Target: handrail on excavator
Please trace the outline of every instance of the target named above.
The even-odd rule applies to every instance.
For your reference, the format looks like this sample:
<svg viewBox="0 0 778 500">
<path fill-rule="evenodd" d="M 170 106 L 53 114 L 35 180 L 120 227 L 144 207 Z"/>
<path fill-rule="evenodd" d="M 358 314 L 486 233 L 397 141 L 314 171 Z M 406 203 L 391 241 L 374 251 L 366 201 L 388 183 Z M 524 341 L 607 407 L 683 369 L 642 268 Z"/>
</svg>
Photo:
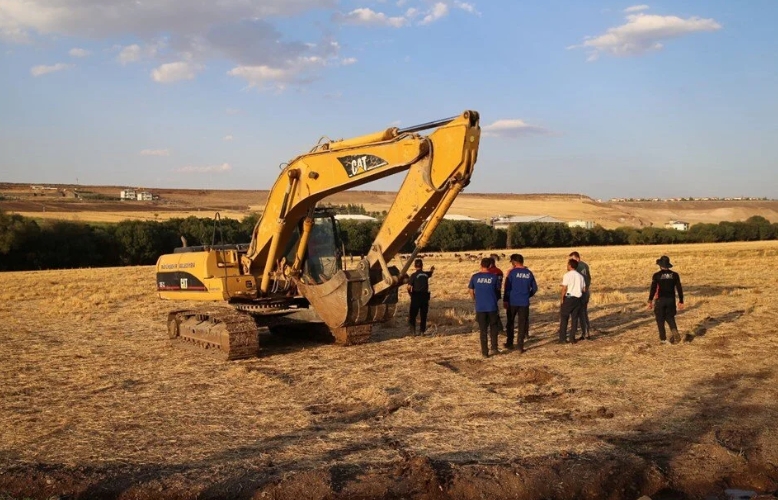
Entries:
<svg viewBox="0 0 778 500">
<path fill-rule="evenodd" d="M 425 123 L 416 125 L 401 129 L 398 129 L 398 134 L 407 133 L 411 133 L 426 130 L 433 128 L 439 127 L 449 123 L 455 119 L 459 117 L 459 115 L 455 116 Z"/>
</svg>

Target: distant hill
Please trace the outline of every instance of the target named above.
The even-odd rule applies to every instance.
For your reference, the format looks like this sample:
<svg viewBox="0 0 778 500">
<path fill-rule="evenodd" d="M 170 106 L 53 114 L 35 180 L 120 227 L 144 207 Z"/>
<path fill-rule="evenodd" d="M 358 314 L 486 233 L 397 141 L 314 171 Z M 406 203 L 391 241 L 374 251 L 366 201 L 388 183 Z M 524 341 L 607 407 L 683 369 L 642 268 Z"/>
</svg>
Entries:
<svg viewBox="0 0 778 500">
<path fill-rule="evenodd" d="M 116 221 L 126 219 L 162 219 L 192 215 L 209 216 L 218 211 L 225 217 L 242 217 L 252 212 L 261 211 L 268 196 L 267 190 L 164 189 L 144 188 L 160 197 L 159 202 L 119 201 L 120 186 L 39 185 L 35 190 L 28 184 L 0 183 L 0 210 L 14 212 L 33 217 L 89 221 Z M 518 194 L 514 193 L 487 194 L 483 193 L 463 193 L 457 198 L 449 212 L 481 219 L 507 215 L 548 215 L 565 221 L 580 220 L 592 221 L 607 228 L 622 226 L 644 227 L 652 225 L 661 227 L 669 220 L 682 220 L 690 223 L 744 220 L 753 215 L 759 215 L 778 223 L 778 201 L 662 201 L 640 202 L 599 202 L 583 194 L 547 193 Z M 388 211 L 395 197 L 395 192 L 353 190 L 330 196 L 326 201 L 333 204 L 352 204 L 363 205 L 367 211 Z"/>
</svg>

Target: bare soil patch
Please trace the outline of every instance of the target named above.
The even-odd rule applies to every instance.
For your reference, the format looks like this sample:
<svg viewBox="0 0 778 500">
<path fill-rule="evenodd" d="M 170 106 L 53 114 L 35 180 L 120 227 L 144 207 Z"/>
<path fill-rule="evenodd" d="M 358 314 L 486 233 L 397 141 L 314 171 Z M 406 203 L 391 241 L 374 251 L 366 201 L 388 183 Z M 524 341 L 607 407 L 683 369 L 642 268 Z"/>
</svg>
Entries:
<svg viewBox="0 0 778 500">
<path fill-rule="evenodd" d="M 406 337 L 401 312 L 392 324 L 377 329 L 370 344 L 344 348 L 304 338 L 261 334 L 262 357 L 228 364 L 168 346 L 164 321 L 168 310 L 181 305 L 156 299 L 152 267 L 4 273 L 0 302 L 0 334 L 6 355 L 0 358 L 0 497 L 135 498 L 400 498 L 635 499 L 645 493 L 657 498 L 705 498 L 732 486 L 772 493 L 778 490 L 778 378 L 775 361 L 778 348 L 776 301 L 768 285 L 778 280 L 778 242 L 582 249 L 594 277 L 591 318 L 598 331 L 592 340 L 565 347 L 556 345 L 557 287 L 569 249 L 523 250 L 528 266 L 537 274 L 541 289 L 531 311 L 532 335 L 525 354 L 514 352 L 482 360 L 465 286 L 473 268 L 449 255 L 429 257 L 427 265 L 435 263 L 430 337 Z M 669 254 L 687 286 L 687 309 L 677 318 L 686 341 L 676 345 L 659 345 L 653 317 L 646 308 L 648 281 L 658 255 Z"/>
</svg>

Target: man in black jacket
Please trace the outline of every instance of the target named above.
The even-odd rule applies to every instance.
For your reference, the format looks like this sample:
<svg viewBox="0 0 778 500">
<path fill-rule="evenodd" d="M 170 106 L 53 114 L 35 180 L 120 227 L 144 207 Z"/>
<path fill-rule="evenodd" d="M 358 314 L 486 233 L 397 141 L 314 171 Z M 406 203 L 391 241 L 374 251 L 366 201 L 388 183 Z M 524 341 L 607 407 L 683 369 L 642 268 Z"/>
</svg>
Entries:
<svg viewBox="0 0 778 500">
<path fill-rule="evenodd" d="M 429 278 L 433 276 L 434 266 L 431 267 L 429 271 L 424 272 L 422 259 L 418 258 L 414 262 L 414 272 L 409 278 L 407 289 L 410 296 L 409 327 L 410 333 L 416 335 L 416 321 L 417 315 L 420 316 L 420 333 L 424 334 L 426 330 L 426 324 L 430 298 L 429 285 Z"/>
<path fill-rule="evenodd" d="M 654 310 L 658 328 L 660 341 L 666 343 L 666 337 L 665 322 L 670 326 L 671 334 L 670 342 L 674 344 L 680 341 L 680 337 L 675 320 L 676 310 L 676 289 L 678 293 L 678 309 L 683 310 L 684 306 L 683 292 L 679 274 L 669 269 L 673 267 L 668 256 L 662 256 L 655 263 L 660 266 L 660 270 L 653 275 L 649 296 L 648 308 Z"/>
</svg>

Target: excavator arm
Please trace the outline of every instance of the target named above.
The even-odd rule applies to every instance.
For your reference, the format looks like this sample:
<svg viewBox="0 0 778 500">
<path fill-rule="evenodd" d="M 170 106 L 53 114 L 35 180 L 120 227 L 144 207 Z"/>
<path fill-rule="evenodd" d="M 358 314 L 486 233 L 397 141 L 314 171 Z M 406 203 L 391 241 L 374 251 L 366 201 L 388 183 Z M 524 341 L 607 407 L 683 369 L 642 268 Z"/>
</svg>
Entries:
<svg viewBox="0 0 778 500">
<path fill-rule="evenodd" d="M 423 248 L 458 194 L 469 183 L 477 157 L 480 138 L 479 114 L 474 111 L 466 111 L 458 116 L 403 129 L 393 128 L 352 139 L 320 143 L 309 152 L 290 161 L 270 191 L 265 209 L 254 230 L 250 247 L 242 259 L 244 273 L 256 276 L 259 281 L 258 294 L 266 297 L 273 281 L 284 278 L 290 279 L 332 330 L 354 328 L 386 320 L 394 314 L 398 287 L 403 282 L 411 259 L 407 261 L 402 272 L 386 264 L 420 230 L 414 254 Z M 368 254 L 353 270 L 340 270 L 323 282 L 300 272 L 313 226 L 313 211 L 317 202 L 330 195 L 405 171 L 408 172 Z M 302 220 L 303 222 L 295 259 L 292 264 L 279 258 Z M 418 134 L 427 129 L 435 129 L 428 135 Z"/>
<path fill-rule="evenodd" d="M 290 238 L 300 220 L 309 218 L 317 202 L 330 195 L 405 171 L 409 171 L 385 219 L 367 259 L 369 268 L 374 269 L 392 258 L 407 241 L 425 224 L 424 230 L 416 246 L 423 247 L 456 196 L 469 182 L 477 157 L 480 135 L 478 112 L 467 111 L 459 116 L 404 129 L 390 128 L 383 131 L 351 139 L 318 144 L 313 150 L 290 161 L 270 191 L 264 212 L 254 229 L 250 246 L 242 261 L 246 274 L 263 275 L 259 293 L 267 294 L 270 279 L 283 246 Z M 417 132 L 435 127 L 429 136 L 421 136 Z M 304 254 L 306 239 L 302 237 L 299 251 Z"/>
</svg>

